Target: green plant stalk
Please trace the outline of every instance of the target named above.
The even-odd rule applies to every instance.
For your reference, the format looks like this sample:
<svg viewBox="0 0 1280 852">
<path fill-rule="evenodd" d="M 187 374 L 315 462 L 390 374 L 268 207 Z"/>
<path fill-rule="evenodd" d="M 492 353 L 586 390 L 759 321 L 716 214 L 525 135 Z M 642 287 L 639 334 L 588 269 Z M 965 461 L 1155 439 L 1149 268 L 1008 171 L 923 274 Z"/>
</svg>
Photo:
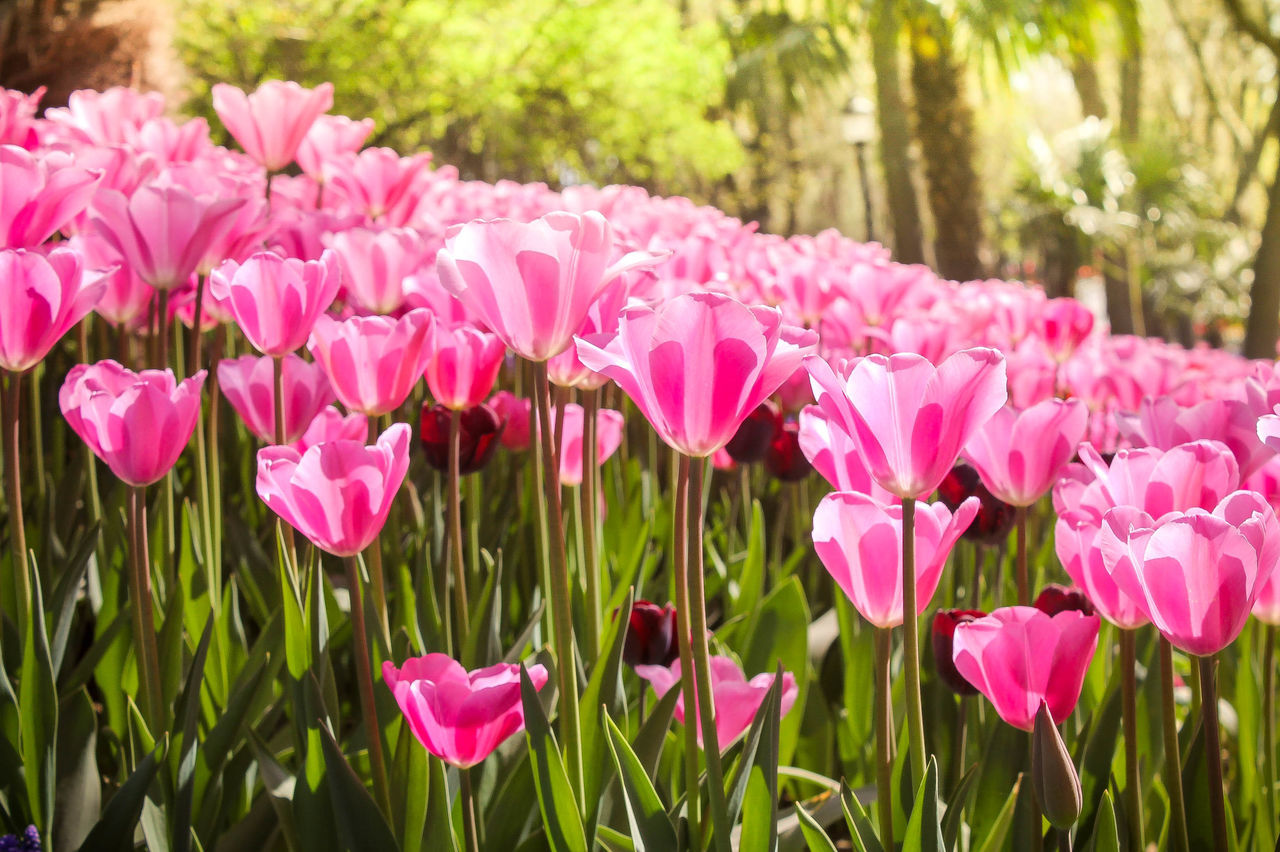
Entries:
<svg viewBox="0 0 1280 852">
<path fill-rule="evenodd" d="M 277 445 L 285 445 L 284 383 L 283 374 L 283 357 L 273 357 L 275 429 L 275 441 Z M 288 564 L 286 568 L 292 578 L 294 588 L 300 588 L 297 555 L 292 526 L 282 518 L 278 518 L 277 522 L 284 543 Z"/>
<path fill-rule="evenodd" d="M 365 622 L 359 563 L 357 557 L 351 556 L 345 559 L 348 576 L 352 625 L 353 653 L 355 657 L 360 704 L 367 737 L 371 768 L 378 807 L 389 820 L 392 814 L 390 793 L 382 746 L 382 732 L 377 720 L 367 631 Z"/>
<path fill-rule="evenodd" d="M 1277 817 L 1280 817 L 1280 812 L 1277 808 L 1275 757 L 1276 748 L 1275 727 L 1275 661 L 1276 627 L 1267 624 L 1264 633 L 1263 676 L 1263 761 L 1264 781 L 1266 785 L 1267 811 L 1271 816 L 1272 834 L 1275 835 Z"/>
<path fill-rule="evenodd" d="M 1174 700 L 1174 674 L 1171 643 L 1161 635 L 1159 642 L 1159 649 L 1162 684 L 1162 726 L 1165 755 L 1164 772 L 1166 788 L 1169 794 L 1170 820 L 1169 834 L 1174 852 L 1189 852 L 1189 842 L 1181 777 L 1181 762 L 1178 742 L 1176 710 Z"/>
<path fill-rule="evenodd" d="M 696 696 L 702 732 L 704 758 L 706 763 L 711 816 L 713 820 L 715 847 L 723 852 L 730 850 L 730 827 L 724 787 L 720 750 L 715 723 L 714 697 L 712 692 L 704 581 L 703 548 L 703 485 L 706 459 L 693 459 L 690 464 L 691 472 L 688 489 L 688 583 L 689 589 L 691 645 L 696 679 Z"/>
<path fill-rule="evenodd" d="M 904 498 L 902 502 L 903 548 L 902 570 L 903 591 L 904 665 L 906 680 L 906 693 L 909 749 L 913 775 L 912 782 L 913 786 L 923 778 L 926 770 L 926 757 L 922 702 L 920 686 L 917 604 L 916 600 L 914 522 L 916 502 L 914 498 Z"/>
<path fill-rule="evenodd" d="M 221 474 L 218 437 L 219 433 L 220 387 L 216 379 L 216 371 L 210 383 L 209 402 L 209 423 L 208 438 L 209 460 L 209 483 L 211 494 L 218 495 L 218 499 L 211 500 L 210 504 L 213 553 L 213 564 L 219 584 L 221 583 L 222 561 L 222 531 Z M 215 332 L 215 337 L 212 362 L 218 362 L 225 336 L 225 328 L 221 325 Z"/>
<path fill-rule="evenodd" d="M 1144 849 L 1141 783 L 1138 770 L 1138 751 L 1136 681 L 1136 633 L 1132 630 L 1121 629 L 1119 637 L 1121 657 L 1122 693 L 1122 721 L 1125 744 L 1126 783 L 1124 795 L 1130 839 L 1130 849 Z"/>
<path fill-rule="evenodd" d="M 469 768 L 459 768 L 461 807 L 463 820 L 465 845 L 467 852 L 479 852 L 480 846 L 476 804 L 471 777 L 471 772 Z"/>
<path fill-rule="evenodd" d="M 676 600 L 677 642 L 682 674 L 680 685 L 685 712 L 684 731 L 685 735 L 684 750 L 686 793 L 687 823 L 690 834 L 688 849 L 702 850 L 701 794 L 699 780 L 697 729 L 689 714 L 689 708 L 696 707 L 695 680 L 688 674 L 695 670 L 691 642 L 690 608 L 688 585 L 688 565 L 687 524 L 681 521 L 687 517 L 690 470 L 690 458 L 682 454 L 675 454 L 678 466 L 675 482 L 673 536 L 674 583 Z"/>
<path fill-rule="evenodd" d="M 450 546 L 450 556 L 449 561 L 452 566 L 458 647 L 463 648 L 470 633 L 469 615 L 467 603 L 466 574 L 463 562 L 464 557 L 463 536 L 461 518 L 460 469 L 460 423 L 461 411 L 455 409 L 450 411 L 448 478 L 448 531 Z"/>
<path fill-rule="evenodd" d="M 133 605 L 135 640 L 135 652 L 142 693 L 142 706 L 148 725 L 157 736 L 165 730 L 158 649 L 154 620 L 146 511 L 145 486 L 135 486 L 130 489 L 129 515 L 131 538 L 130 594 Z"/>
<path fill-rule="evenodd" d="M 1032 832 L 1030 839 L 1029 852 L 1039 852 L 1043 849 L 1044 821 L 1041 805 L 1032 785 L 1027 783 L 1023 789 L 1030 794 L 1027 799 L 1031 816 Z M 1029 733 L 1028 738 L 1027 766 L 1033 765 L 1031 756 L 1034 746 L 1034 733 Z"/>
<path fill-rule="evenodd" d="M 177 550 L 178 542 L 174 481 L 175 474 L 172 469 L 166 473 L 163 483 L 162 507 L 164 526 L 164 553 L 167 559 L 163 560 L 160 576 L 167 581 L 172 581 L 172 566 L 176 561 L 173 557 Z M 159 338 L 159 358 L 157 369 L 163 370 L 169 368 L 169 329 L 168 314 L 169 294 L 168 290 L 160 290 L 158 297 L 157 322 Z"/>
<path fill-rule="evenodd" d="M 1019 606 L 1029 606 L 1031 602 L 1029 579 L 1027 549 L 1027 509 L 1023 505 L 1015 508 L 1016 548 L 1016 567 L 1017 601 Z"/>
<path fill-rule="evenodd" d="M 45 458 L 43 420 L 43 411 L 41 395 L 41 382 L 43 371 L 43 362 L 34 366 L 29 372 L 30 407 L 32 452 L 34 457 L 35 475 L 35 489 L 38 501 L 43 504 L 46 492 Z"/>
<path fill-rule="evenodd" d="M 480 518 L 484 512 L 482 501 L 481 480 L 479 476 L 471 476 L 465 481 L 468 490 L 466 501 L 469 510 L 467 520 L 469 563 L 472 573 L 476 574 L 480 571 L 481 563 L 479 538 L 480 534 Z"/>
<path fill-rule="evenodd" d="M 583 401 L 584 415 L 583 438 L 583 485 L 579 496 L 581 509 L 578 515 L 581 527 L 580 537 L 583 547 L 583 565 L 586 587 L 586 657 L 593 660 L 599 658 L 602 609 L 601 572 L 603 567 L 598 560 L 597 504 L 599 489 L 599 452 L 597 436 L 599 403 L 599 390 L 591 390 L 584 393 Z"/>
<path fill-rule="evenodd" d="M 1214 849 L 1228 850 L 1227 828 L 1224 795 L 1224 784 L 1219 727 L 1216 676 L 1216 655 L 1198 657 L 1203 692 L 1202 705 L 1202 717 L 1205 737 L 1206 762 L 1212 822 L 1215 840 Z"/>
<path fill-rule="evenodd" d="M 371 581 L 375 614 L 378 621 L 379 635 L 387 654 L 391 653 L 391 635 L 381 548 L 381 535 L 375 537 L 364 553 Z M 375 444 L 378 436 L 378 429 L 375 417 L 368 417 L 369 444 Z"/>
<path fill-rule="evenodd" d="M 14 596 L 14 611 L 17 621 L 18 635 L 25 636 L 27 623 L 31 616 L 31 598 L 30 579 L 27 567 L 27 550 L 21 496 L 20 457 L 20 430 L 21 373 L 8 372 L 3 405 L 4 430 L 3 443 L 6 495 L 9 519 L 11 554 L 11 582 L 5 592 Z"/>
<path fill-rule="evenodd" d="M 546 361 L 535 363 L 535 397 L 538 419 L 543 489 L 546 497 L 547 515 L 544 531 L 551 558 L 549 565 L 550 585 L 549 594 L 552 612 L 554 647 L 559 678 L 562 723 L 561 732 L 564 740 L 568 775 L 578 806 L 583 808 L 584 784 L 576 656 L 571 607 L 571 596 L 565 547 L 557 455 L 552 445 L 552 432 L 550 412 L 551 394 Z"/>
<path fill-rule="evenodd" d="M 877 805 L 881 845 L 888 849 L 894 849 L 893 805 L 892 801 L 893 741 L 891 663 L 892 630 L 884 628 L 875 628 L 876 677 L 875 716 Z"/>
</svg>

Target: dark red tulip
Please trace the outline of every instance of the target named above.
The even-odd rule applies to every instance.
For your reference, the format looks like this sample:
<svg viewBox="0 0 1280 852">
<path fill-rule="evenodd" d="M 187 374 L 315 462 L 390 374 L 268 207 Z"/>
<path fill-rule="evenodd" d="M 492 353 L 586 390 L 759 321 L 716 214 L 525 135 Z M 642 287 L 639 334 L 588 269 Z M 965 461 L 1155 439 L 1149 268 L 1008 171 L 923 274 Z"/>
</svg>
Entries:
<svg viewBox="0 0 1280 852">
<path fill-rule="evenodd" d="M 623 652 L 623 661 L 631 666 L 642 665 L 653 665 L 670 666 L 678 657 L 678 647 L 676 641 L 676 610 L 669 604 L 664 607 L 645 600 L 636 600 L 631 610 Z"/>
<path fill-rule="evenodd" d="M 789 420 L 781 424 L 774 436 L 765 455 L 764 462 L 766 470 L 773 476 L 785 482 L 797 482 L 802 480 L 814 469 L 801 450 L 798 435 L 798 422 Z"/>
<path fill-rule="evenodd" d="M 1087 616 L 1093 615 L 1096 611 L 1093 605 L 1082 590 L 1058 584 L 1048 584 L 1042 590 L 1034 601 L 1033 606 L 1045 613 L 1052 616 L 1064 611 L 1072 610 L 1080 612 Z"/>
<path fill-rule="evenodd" d="M 977 496 L 981 502 L 978 514 L 961 536 L 965 539 L 978 544 L 989 545 L 998 544 L 1006 539 L 1013 526 L 1015 515 L 1014 507 L 996 498 L 983 484 L 977 471 L 966 463 L 959 461 L 938 487 L 939 498 L 953 513 L 968 496 Z"/>
<path fill-rule="evenodd" d="M 775 404 L 767 399 L 749 414 L 732 438 L 725 446 L 725 450 L 734 461 L 741 464 L 749 464 L 763 460 L 780 426 L 781 416 Z"/>
<path fill-rule="evenodd" d="M 953 639 L 956 626 L 984 617 L 987 613 L 975 610 L 944 609 L 936 611 L 932 625 L 932 645 L 936 669 L 943 682 L 954 692 L 959 695 L 975 695 L 979 691 L 957 671 L 953 658 Z"/>
<path fill-rule="evenodd" d="M 459 474 L 464 475 L 481 470 L 493 456 L 498 446 L 505 423 L 488 404 L 481 404 L 462 411 L 460 419 Z M 424 404 L 421 414 L 420 439 L 428 463 L 438 471 L 447 472 L 449 461 L 449 438 L 450 410 L 442 405 Z"/>
</svg>

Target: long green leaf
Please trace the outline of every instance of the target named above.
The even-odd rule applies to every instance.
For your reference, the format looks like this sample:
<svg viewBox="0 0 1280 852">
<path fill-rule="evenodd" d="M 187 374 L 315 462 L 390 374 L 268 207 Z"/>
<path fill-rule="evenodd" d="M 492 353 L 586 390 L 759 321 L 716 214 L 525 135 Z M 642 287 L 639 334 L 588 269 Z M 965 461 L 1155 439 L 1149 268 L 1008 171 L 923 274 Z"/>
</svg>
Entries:
<svg viewBox="0 0 1280 852">
<path fill-rule="evenodd" d="M 986 834 L 978 852 L 997 852 L 1001 849 L 1013 823 L 1019 793 L 1024 776 L 1020 775 L 1012 787 L 1004 804 L 996 816 Z"/>
<path fill-rule="evenodd" d="M 587 852 L 587 842 L 581 818 L 556 741 L 526 669 L 521 666 L 521 690 L 526 726 L 526 737 L 534 767 L 534 780 L 544 827 L 552 847 L 559 852 Z"/>
<path fill-rule="evenodd" d="M 131 852 L 134 848 L 134 834 L 140 818 L 148 789 L 159 767 L 159 749 L 157 748 L 143 759 L 126 782 L 109 801 L 101 818 L 79 848 L 79 852 Z"/>
<path fill-rule="evenodd" d="M 745 852 L 774 852 L 778 847 L 777 823 L 779 746 L 781 711 L 782 679 L 783 668 L 779 661 L 771 687 L 757 712 L 764 716 L 755 761 L 750 769 L 743 809 L 743 819 L 741 831 L 741 849 Z"/>
<path fill-rule="evenodd" d="M 182 740 L 178 755 L 176 779 L 177 794 L 174 802 L 172 832 L 174 852 L 186 852 L 190 849 L 192 804 L 194 792 L 198 740 L 197 736 L 200 710 L 200 693 L 204 678 L 204 670 L 214 623 L 212 612 L 208 618 L 177 706 L 177 716 L 181 723 Z"/>
<path fill-rule="evenodd" d="M 327 726 L 321 725 L 320 729 L 331 798 L 344 848 L 353 852 L 392 852 L 399 847 L 385 819 L 362 782 L 352 769 Z"/>
<path fill-rule="evenodd" d="M 1095 818 L 1093 831 L 1088 848 L 1088 852 L 1120 852 L 1119 838 L 1115 811 L 1110 792 L 1105 790 Z"/>
<path fill-rule="evenodd" d="M 942 833 L 939 815 L 937 766 L 935 758 L 930 754 L 925 774 L 920 784 L 915 797 L 903 844 L 903 852 L 945 852 L 946 848 Z"/>
<path fill-rule="evenodd" d="M 866 812 L 861 803 L 846 784 L 842 782 L 841 789 L 841 804 L 854 846 L 860 852 L 884 852 L 883 847 Z"/>
<path fill-rule="evenodd" d="M 621 781 L 632 838 L 637 852 L 660 852 L 676 848 L 677 843 L 675 830 L 665 811 L 651 780 L 623 735 L 608 715 L 602 716 L 606 730 L 611 753 Z"/>
<path fill-rule="evenodd" d="M 604 784 L 608 750 L 602 714 L 618 714 L 626 710 L 621 705 L 620 674 L 628 620 L 621 614 L 630 612 L 634 599 L 634 591 L 630 591 L 618 618 L 612 619 L 604 628 L 601 647 L 606 649 L 604 655 L 596 661 L 579 703 L 580 717 L 585 723 L 582 728 L 582 750 L 584 774 L 584 793 L 586 809 L 586 828 L 589 842 L 593 837 L 602 798 L 601 793 Z"/>
<path fill-rule="evenodd" d="M 801 804 L 797 804 L 795 810 L 800 825 L 801 831 L 805 839 L 810 852 L 837 852 L 837 847 L 819 823 Z"/>
<path fill-rule="evenodd" d="M 21 746 L 29 806 L 36 825 L 43 832 L 47 832 L 53 821 L 56 774 L 56 740 L 58 717 L 58 700 L 46 628 L 40 578 L 33 561 L 29 566 L 32 601 L 31 614 L 27 624 L 19 688 Z"/>
</svg>

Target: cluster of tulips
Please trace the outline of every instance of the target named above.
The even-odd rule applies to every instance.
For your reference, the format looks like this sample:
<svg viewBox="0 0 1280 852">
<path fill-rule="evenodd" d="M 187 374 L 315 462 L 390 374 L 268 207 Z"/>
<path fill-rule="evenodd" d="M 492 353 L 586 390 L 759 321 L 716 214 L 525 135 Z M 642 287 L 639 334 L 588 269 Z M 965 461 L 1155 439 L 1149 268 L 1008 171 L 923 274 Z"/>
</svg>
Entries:
<svg viewBox="0 0 1280 852">
<path fill-rule="evenodd" d="M 242 152 L 215 145 L 205 120 L 174 121 L 157 94 L 82 91 L 36 118 L 41 93 L 0 95 L 0 355 L 9 568 L 0 578 L 0 762 L 0 848 L 133 848 L 206 848 L 223 833 L 289 848 L 771 849 L 791 843 L 832 850 L 841 831 L 860 849 L 1095 848 L 1270 848 L 1277 838 L 1273 627 L 1280 623 L 1280 373 L 1221 351 L 1106 334 L 1082 304 L 1006 281 L 951 282 L 832 232 L 783 239 L 716 211 L 630 187 L 585 188 L 464 181 L 426 156 L 364 147 L 374 124 L 331 114 L 332 89 L 269 81 L 251 94 L 217 85 L 213 107 Z M 117 786 L 99 820 L 62 782 L 68 738 L 60 715 L 114 743 L 89 787 Z M 1240 694 L 1254 679 L 1259 648 L 1264 682 L 1247 711 L 1263 733 L 1225 749 L 1219 683 L 1222 657 Z M 814 657 L 810 604 L 830 609 L 840 634 Z M 68 447 L 43 410 L 54 389 L 62 418 L 87 449 Z M 817 693 L 828 658 L 844 671 L 825 706 Z M 1266 626 L 1242 653 L 1227 653 L 1253 616 Z M 932 609 L 931 653 L 922 653 L 918 621 Z M 422 459 L 437 473 L 413 474 L 415 425 Z M 873 782 L 854 792 L 825 772 Z M 848 732 L 871 734 L 871 760 Z M 1072 719 L 1086 692 L 1090 717 Z"/>
</svg>

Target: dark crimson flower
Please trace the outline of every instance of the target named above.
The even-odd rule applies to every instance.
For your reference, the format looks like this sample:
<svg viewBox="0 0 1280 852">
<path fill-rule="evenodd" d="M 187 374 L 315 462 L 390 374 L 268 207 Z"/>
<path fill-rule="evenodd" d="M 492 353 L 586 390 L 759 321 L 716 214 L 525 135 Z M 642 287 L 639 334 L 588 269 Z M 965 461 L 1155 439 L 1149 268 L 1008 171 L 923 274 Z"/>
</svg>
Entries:
<svg viewBox="0 0 1280 852">
<path fill-rule="evenodd" d="M 676 641 L 676 610 L 669 604 L 664 607 L 646 600 L 636 600 L 631 610 L 623 652 L 623 659 L 629 666 L 644 665 L 670 666 L 678 657 L 678 647 Z"/>
<path fill-rule="evenodd" d="M 724 449 L 735 462 L 742 464 L 748 464 L 760 461 L 764 458 L 780 426 L 781 416 L 775 404 L 768 399 L 759 405 L 748 415 Z"/>
<path fill-rule="evenodd" d="M 984 617 L 987 613 L 975 610 L 944 609 L 936 611 L 932 624 L 931 638 L 936 670 L 943 681 L 957 695 L 976 695 L 979 691 L 957 671 L 953 657 L 953 639 L 956 626 Z"/>
<path fill-rule="evenodd" d="M 961 536 L 965 539 L 978 544 L 991 545 L 1004 541 L 1013 526 L 1015 515 L 1014 507 L 996 498 L 983 484 L 977 471 L 967 463 L 959 462 L 939 485 L 938 492 L 940 499 L 953 513 L 968 496 L 977 496 L 981 502 L 978 514 Z"/>
<path fill-rule="evenodd" d="M 464 475 L 481 470 L 495 454 L 505 423 L 488 404 L 481 404 L 462 411 L 460 419 L 459 474 Z M 449 428 L 451 413 L 449 409 L 439 404 L 424 404 L 421 414 L 420 438 L 428 463 L 438 471 L 447 472 L 449 460 Z"/>
<path fill-rule="evenodd" d="M 771 442 L 764 458 L 765 468 L 773 476 L 785 482 L 797 482 L 802 480 L 814 469 L 801 450 L 798 433 L 798 422 L 789 420 L 780 425 Z"/>
<path fill-rule="evenodd" d="M 1064 611 L 1073 610 L 1078 611 L 1087 616 L 1095 614 L 1095 608 L 1082 590 L 1058 584 L 1047 584 L 1032 603 L 1034 607 L 1051 616 Z"/>
</svg>

